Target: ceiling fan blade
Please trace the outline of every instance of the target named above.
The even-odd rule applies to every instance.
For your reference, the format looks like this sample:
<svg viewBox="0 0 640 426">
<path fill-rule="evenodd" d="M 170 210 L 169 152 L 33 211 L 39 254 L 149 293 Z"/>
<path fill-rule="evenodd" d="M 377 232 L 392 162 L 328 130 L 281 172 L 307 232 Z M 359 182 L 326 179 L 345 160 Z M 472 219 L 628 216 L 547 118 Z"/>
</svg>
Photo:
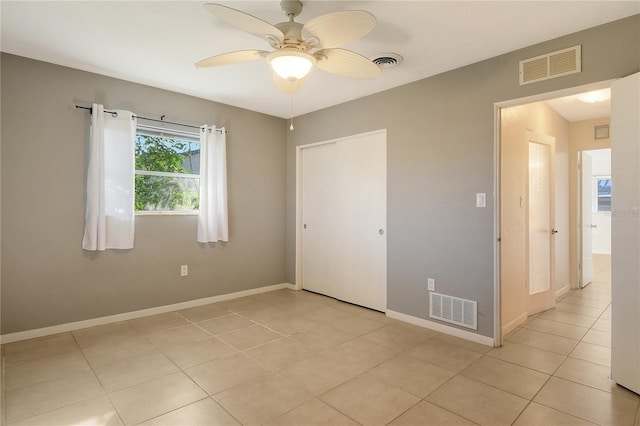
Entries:
<svg viewBox="0 0 640 426">
<path fill-rule="evenodd" d="M 381 73 L 381 69 L 369 59 L 357 53 L 343 49 L 324 49 L 316 52 L 314 55 L 317 59 L 316 66 L 323 70 L 331 73 L 354 78 L 365 79 L 370 79 L 377 78 Z"/>
<path fill-rule="evenodd" d="M 229 7 L 213 3 L 207 3 L 204 6 L 211 14 L 244 31 L 262 38 L 266 38 L 269 42 L 270 37 L 274 38 L 281 42 L 284 40 L 284 35 L 280 30 L 271 24 L 259 18 Z"/>
<path fill-rule="evenodd" d="M 318 39 L 319 43 L 318 47 L 327 48 L 339 47 L 359 39 L 372 30 L 376 24 L 376 19 L 370 12 L 359 10 L 352 10 L 348 11 L 340 11 L 319 16 L 304 24 L 302 34 L 305 40 L 314 37 Z"/>
<path fill-rule="evenodd" d="M 304 78 L 293 81 L 288 80 L 284 79 L 279 76 L 274 72 L 273 75 L 274 82 L 276 86 L 279 91 L 285 94 L 292 94 L 297 92 L 302 86 L 304 82 Z"/>
<path fill-rule="evenodd" d="M 256 60 L 264 57 L 270 52 L 258 50 L 243 50 L 241 51 L 236 51 L 222 54 L 211 57 L 200 61 L 195 64 L 196 68 L 211 67 L 238 63 Z"/>
</svg>

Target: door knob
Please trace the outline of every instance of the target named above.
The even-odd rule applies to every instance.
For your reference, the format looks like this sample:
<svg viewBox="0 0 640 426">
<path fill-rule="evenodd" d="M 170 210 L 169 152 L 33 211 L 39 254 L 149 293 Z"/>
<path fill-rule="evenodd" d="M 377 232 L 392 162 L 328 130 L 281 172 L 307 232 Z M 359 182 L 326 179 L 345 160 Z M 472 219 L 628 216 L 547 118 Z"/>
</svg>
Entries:
<svg viewBox="0 0 640 426">
<path fill-rule="evenodd" d="M 591 228 L 597 228 L 597 225 L 591 224 L 593 225 L 590 225 Z"/>
<path fill-rule="evenodd" d="M 384 230 L 383 229 L 379 229 L 379 231 L 378 231 L 380 235 L 383 235 L 384 234 Z"/>
<path fill-rule="evenodd" d="M 307 224 L 304 224 L 303 227 L 305 229 L 307 229 Z"/>
<path fill-rule="evenodd" d="M 558 230 L 554 229 L 552 229 L 551 232 L 551 234 L 557 234 L 558 232 Z"/>
</svg>

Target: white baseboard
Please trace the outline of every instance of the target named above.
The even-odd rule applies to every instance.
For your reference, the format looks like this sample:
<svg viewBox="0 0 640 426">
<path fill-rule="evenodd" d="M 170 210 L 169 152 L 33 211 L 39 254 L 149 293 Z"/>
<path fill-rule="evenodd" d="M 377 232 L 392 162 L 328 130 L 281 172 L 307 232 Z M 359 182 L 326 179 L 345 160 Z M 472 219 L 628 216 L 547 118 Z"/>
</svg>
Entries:
<svg viewBox="0 0 640 426">
<path fill-rule="evenodd" d="M 502 327 L 502 335 L 505 336 L 509 333 L 511 332 L 526 321 L 528 317 L 527 313 L 525 312 L 513 320 L 506 324 Z"/>
<path fill-rule="evenodd" d="M 426 328 L 446 334 L 461 338 L 467 340 L 482 344 L 487 346 L 494 347 L 494 340 L 493 338 L 473 333 L 453 327 L 424 319 L 401 313 L 390 310 L 386 310 L 386 315 L 391 318 L 397 319 L 408 323 Z"/>
<path fill-rule="evenodd" d="M 567 283 L 555 292 L 555 299 L 557 300 L 561 297 L 563 296 L 570 291 L 571 287 L 570 283 Z"/>
<path fill-rule="evenodd" d="M 286 283 L 286 288 L 293 290 L 302 290 L 302 287 L 297 285 L 297 284 Z"/>
<path fill-rule="evenodd" d="M 273 285 L 226 294 L 151 308 L 85 320 L 36 329 L 2 335 L 0 337 L 0 343 L 3 344 L 77 330 L 89 327 L 149 316 L 209 304 L 277 290 L 288 288 L 292 288 L 292 284 L 286 283 L 282 283 Z"/>
</svg>

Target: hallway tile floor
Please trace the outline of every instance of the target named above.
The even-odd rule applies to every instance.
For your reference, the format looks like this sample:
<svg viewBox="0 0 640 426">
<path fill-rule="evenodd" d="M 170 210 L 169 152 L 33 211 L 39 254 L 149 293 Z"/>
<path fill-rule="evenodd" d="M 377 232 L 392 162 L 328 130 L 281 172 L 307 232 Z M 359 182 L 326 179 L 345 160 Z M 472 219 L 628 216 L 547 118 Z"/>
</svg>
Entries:
<svg viewBox="0 0 640 426">
<path fill-rule="evenodd" d="M 74 424 L 135 425 L 438 425 L 640 425 L 640 397 L 610 381 L 610 287 L 606 265 L 599 262 L 594 282 L 583 290 L 572 290 L 558 302 L 556 308 L 533 316 L 506 338 L 503 347 L 495 349 L 397 321 L 372 311 L 304 291 L 281 290 L 195 308 L 4 345 L 3 425 L 70 425 Z"/>
</svg>

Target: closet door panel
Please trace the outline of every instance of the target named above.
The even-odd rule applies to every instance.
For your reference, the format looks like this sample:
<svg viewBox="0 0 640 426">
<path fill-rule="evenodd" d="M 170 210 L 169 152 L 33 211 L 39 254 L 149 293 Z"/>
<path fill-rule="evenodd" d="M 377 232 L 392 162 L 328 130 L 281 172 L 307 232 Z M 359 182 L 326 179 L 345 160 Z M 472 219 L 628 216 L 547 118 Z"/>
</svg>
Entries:
<svg viewBox="0 0 640 426">
<path fill-rule="evenodd" d="M 348 138 L 337 143 L 337 169 L 339 193 L 337 226 L 339 234 L 337 273 L 338 293 L 336 298 L 370 308 L 384 311 L 386 307 L 386 133 L 375 133 Z"/>
<path fill-rule="evenodd" d="M 336 143 L 330 143 L 306 148 L 302 152 L 302 221 L 303 225 L 302 234 L 302 271 L 303 287 L 308 290 L 331 296 L 336 298 L 336 252 L 336 237 L 339 233 L 336 224 L 338 200 L 336 172 L 337 168 L 336 153 Z"/>
</svg>

